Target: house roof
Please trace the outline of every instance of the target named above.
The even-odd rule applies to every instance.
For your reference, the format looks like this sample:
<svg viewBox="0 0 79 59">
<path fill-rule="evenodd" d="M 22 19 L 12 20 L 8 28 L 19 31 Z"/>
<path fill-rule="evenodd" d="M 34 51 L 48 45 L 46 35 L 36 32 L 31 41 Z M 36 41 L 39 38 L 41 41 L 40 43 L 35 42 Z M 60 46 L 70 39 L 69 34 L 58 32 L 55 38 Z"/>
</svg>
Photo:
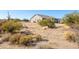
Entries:
<svg viewBox="0 0 79 59">
<path fill-rule="evenodd" d="M 42 17 L 43 18 L 50 18 L 50 16 L 38 14 L 37 15 Z"/>
<path fill-rule="evenodd" d="M 35 14 L 31 19 L 35 16 L 37 15 L 42 17 L 43 18 L 53 18 L 50 16 L 39 14 Z"/>
</svg>

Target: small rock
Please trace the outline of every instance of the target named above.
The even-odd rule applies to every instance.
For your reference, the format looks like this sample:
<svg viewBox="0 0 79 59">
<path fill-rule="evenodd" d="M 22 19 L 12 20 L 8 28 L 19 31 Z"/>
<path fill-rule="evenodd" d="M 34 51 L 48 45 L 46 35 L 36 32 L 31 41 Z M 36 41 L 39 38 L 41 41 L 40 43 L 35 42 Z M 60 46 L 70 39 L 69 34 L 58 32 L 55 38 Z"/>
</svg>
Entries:
<svg viewBox="0 0 79 59">
<path fill-rule="evenodd" d="M 44 30 L 48 29 L 48 26 L 44 26 L 43 28 Z"/>
</svg>

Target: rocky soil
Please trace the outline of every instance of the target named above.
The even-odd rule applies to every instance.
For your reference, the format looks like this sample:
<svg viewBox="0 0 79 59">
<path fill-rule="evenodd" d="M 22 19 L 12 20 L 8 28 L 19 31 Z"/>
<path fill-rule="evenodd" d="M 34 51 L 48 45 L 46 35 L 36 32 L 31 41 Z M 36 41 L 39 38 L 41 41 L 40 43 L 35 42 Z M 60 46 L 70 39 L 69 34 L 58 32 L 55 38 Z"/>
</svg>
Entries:
<svg viewBox="0 0 79 59">
<path fill-rule="evenodd" d="M 66 49 L 70 48 L 68 49 L 74 48 L 78 48 L 78 47 L 77 43 L 70 42 L 66 40 L 65 41 L 64 32 L 70 30 L 66 28 L 65 28 L 63 24 L 56 24 L 56 28 L 51 29 L 49 28 L 45 28 L 45 29 L 36 23 L 24 22 L 22 22 L 23 26 L 24 26 L 23 30 L 29 30 L 33 33 L 35 34 L 39 34 L 47 41 L 42 41 L 37 43 L 36 46 L 32 46 L 28 47 L 24 46 L 12 45 L 8 42 L 3 42 L 5 43 L 0 44 L 0 48 L 3 48 L 1 49 L 6 48 L 18 48 L 16 49 L 21 48 L 32 48 L 30 49 L 35 48 L 55 48 L 53 49 L 58 48 L 63 49 L 68 48 Z M 8 35 L 8 34 L 7 33 L 7 35 Z M 5 36 L 6 36 L 6 35 L 5 34 Z"/>
</svg>

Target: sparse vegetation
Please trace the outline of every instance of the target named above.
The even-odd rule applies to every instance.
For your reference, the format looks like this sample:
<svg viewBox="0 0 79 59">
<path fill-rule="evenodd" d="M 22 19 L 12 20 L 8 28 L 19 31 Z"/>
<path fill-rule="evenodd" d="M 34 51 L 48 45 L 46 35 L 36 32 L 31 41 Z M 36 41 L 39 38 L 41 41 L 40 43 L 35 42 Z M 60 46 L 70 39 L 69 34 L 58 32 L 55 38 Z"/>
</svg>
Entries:
<svg viewBox="0 0 79 59">
<path fill-rule="evenodd" d="M 36 41 L 40 41 L 43 40 L 41 36 L 42 35 L 37 35 L 35 36 L 36 40 Z"/>
<path fill-rule="evenodd" d="M 79 44 L 79 31 L 78 33 L 79 27 L 79 13 L 78 12 L 74 12 L 69 14 L 68 14 L 64 17 L 62 21 L 64 21 L 62 23 L 68 26 L 69 26 L 69 30 L 73 30 L 71 31 L 65 32 L 65 39 L 71 42 L 75 42 Z"/>
<path fill-rule="evenodd" d="M 32 35 L 23 35 L 25 36 L 21 36 L 19 42 L 19 44 L 28 45 L 32 45 L 33 42 L 32 38 L 33 39 Z"/>
<path fill-rule="evenodd" d="M 24 35 L 20 37 L 19 44 L 30 45 L 32 45 L 34 42 L 38 42 L 43 39 L 41 37 L 40 35 Z"/>
<path fill-rule="evenodd" d="M 11 36 L 10 36 L 8 41 L 9 41 L 13 44 L 26 45 L 32 45 L 33 42 L 37 42 L 43 39 L 41 37 L 40 35 L 26 35 L 18 33 L 16 34 L 15 34 Z"/>
<path fill-rule="evenodd" d="M 22 28 L 22 24 L 19 22 L 15 20 L 8 20 L 3 23 L 2 24 L 0 27 L 4 32 L 15 32 L 16 30 L 20 30 Z"/>
<path fill-rule="evenodd" d="M 79 13 L 77 12 L 73 12 L 75 13 L 68 14 L 64 17 L 62 23 L 63 23 L 70 26 L 70 27 L 74 28 L 74 27 L 78 28 L 79 26 Z"/>
<path fill-rule="evenodd" d="M 45 20 L 40 20 L 38 23 L 42 26 L 48 26 L 50 28 L 54 28 L 55 26 L 55 22 L 53 20 L 43 19 Z"/>
<path fill-rule="evenodd" d="M 17 34 L 11 35 L 8 40 L 9 41 L 13 44 L 19 44 L 19 40 L 22 35 L 23 34 L 18 33 Z"/>
<path fill-rule="evenodd" d="M 79 44 L 79 30 L 76 29 L 79 29 L 79 13 L 75 12 L 70 14 L 65 15 L 65 18 L 64 16 L 63 20 L 60 21 L 59 19 L 55 18 L 49 19 L 49 18 L 47 15 L 46 18 L 42 17 L 44 18 L 39 18 L 37 15 L 33 20 L 32 18 L 33 22 L 35 19 L 36 23 L 31 22 L 27 19 L 21 19 L 23 20 L 19 19 L 12 19 L 8 14 L 8 20 L 7 20 L 0 22 L 0 44 L 3 44 L 1 45 L 0 46 L 0 47 L 6 45 L 6 46 L 8 45 L 12 47 L 13 49 L 15 45 L 16 46 L 24 48 L 33 48 L 46 49 L 61 48 L 79 48 L 78 46 Z M 62 23 L 60 25 L 59 21 L 60 22 Z M 50 28 L 54 28 L 55 29 L 50 29 Z M 37 22 L 38 20 L 38 24 Z"/>
<path fill-rule="evenodd" d="M 78 44 L 79 47 L 79 33 L 73 32 L 65 32 L 65 39 L 70 42 L 74 42 Z"/>
<path fill-rule="evenodd" d="M 71 42 L 76 42 L 76 36 L 74 32 L 71 32 L 69 31 L 64 33 L 65 37 L 65 39 Z"/>
</svg>

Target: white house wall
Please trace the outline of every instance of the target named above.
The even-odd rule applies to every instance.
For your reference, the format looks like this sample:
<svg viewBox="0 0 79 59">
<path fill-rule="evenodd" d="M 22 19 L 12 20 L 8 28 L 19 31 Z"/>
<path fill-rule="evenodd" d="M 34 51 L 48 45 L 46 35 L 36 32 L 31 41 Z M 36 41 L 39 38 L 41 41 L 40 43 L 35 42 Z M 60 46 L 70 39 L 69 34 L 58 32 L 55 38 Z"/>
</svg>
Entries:
<svg viewBox="0 0 79 59">
<path fill-rule="evenodd" d="M 31 22 L 37 22 L 38 20 L 42 20 L 42 17 L 41 17 L 37 15 L 35 16 L 31 19 Z"/>
</svg>

